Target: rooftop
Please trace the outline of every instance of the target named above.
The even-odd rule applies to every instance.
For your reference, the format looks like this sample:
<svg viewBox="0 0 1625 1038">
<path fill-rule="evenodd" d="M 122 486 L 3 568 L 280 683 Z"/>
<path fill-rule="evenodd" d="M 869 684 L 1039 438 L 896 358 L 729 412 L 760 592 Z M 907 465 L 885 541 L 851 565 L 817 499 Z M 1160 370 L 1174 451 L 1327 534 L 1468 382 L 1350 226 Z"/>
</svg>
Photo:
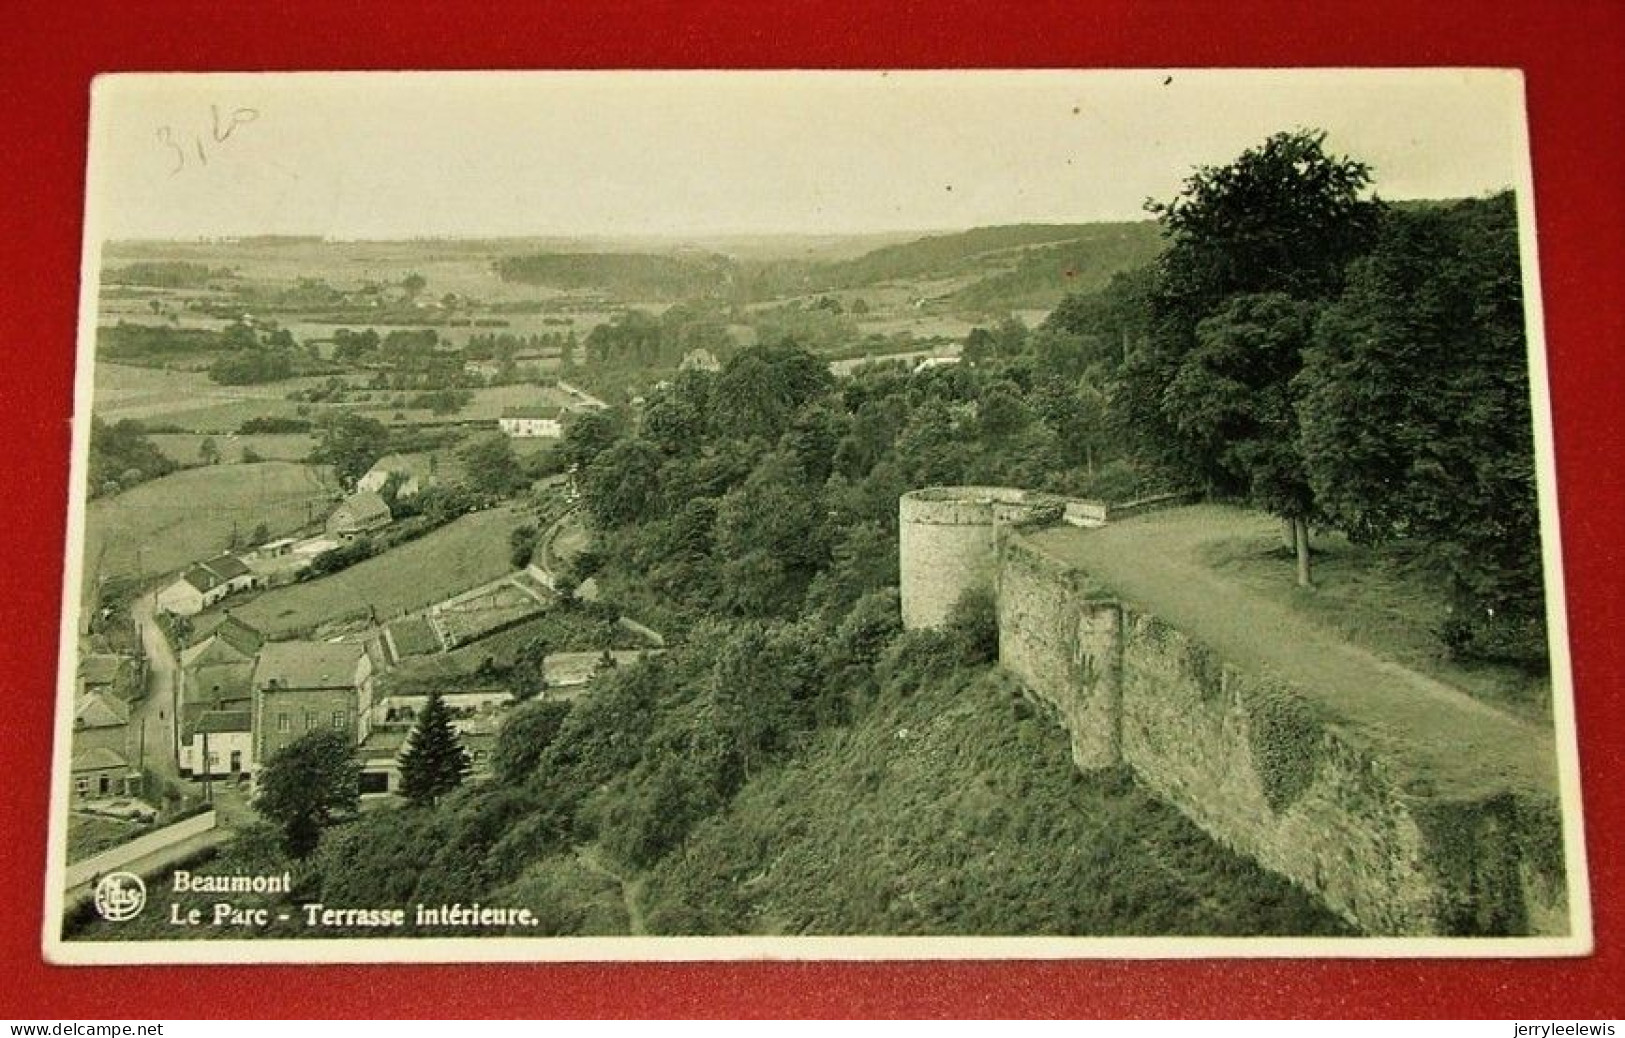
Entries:
<svg viewBox="0 0 1625 1038">
<path fill-rule="evenodd" d="M 127 758 L 118 752 L 105 747 L 97 747 L 73 755 L 70 765 L 70 771 L 74 772 L 128 767 Z"/>
<path fill-rule="evenodd" d="M 116 681 L 128 658 L 122 655 L 110 654 L 88 654 L 80 658 L 78 669 L 78 676 L 85 685 L 107 685 Z"/>
<path fill-rule="evenodd" d="M 566 414 L 564 408 L 544 406 L 526 406 L 524 407 L 510 407 L 504 408 L 501 414 L 501 418 L 519 420 L 559 420 Z"/>
<path fill-rule="evenodd" d="M 337 688 L 353 686 L 358 665 L 366 649 L 359 643 L 341 643 L 288 641 L 267 643 L 261 648 L 254 674 L 254 688 L 280 687 L 285 688 Z"/>
<path fill-rule="evenodd" d="M 365 520 L 378 517 L 388 517 L 392 514 L 387 504 L 379 494 L 368 491 L 354 494 L 344 500 L 339 506 L 339 510 L 344 510 L 355 520 Z"/>
<path fill-rule="evenodd" d="M 126 725 L 129 717 L 127 708 L 115 699 L 100 693 L 88 693 L 78 698 L 75 707 L 75 726 L 79 728 L 95 728 L 116 727 Z"/>
<path fill-rule="evenodd" d="M 189 732 L 194 735 L 199 734 L 248 733 L 251 729 L 251 712 L 246 710 L 211 710 L 201 713 L 189 727 Z"/>
<path fill-rule="evenodd" d="M 257 629 L 233 616 L 229 611 L 219 613 L 202 613 L 194 619 L 189 638 L 189 644 L 183 656 L 183 664 L 188 654 L 194 655 L 210 641 L 216 639 L 228 645 L 242 655 L 251 656 L 256 653 L 264 642 L 264 637 Z"/>
</svg>

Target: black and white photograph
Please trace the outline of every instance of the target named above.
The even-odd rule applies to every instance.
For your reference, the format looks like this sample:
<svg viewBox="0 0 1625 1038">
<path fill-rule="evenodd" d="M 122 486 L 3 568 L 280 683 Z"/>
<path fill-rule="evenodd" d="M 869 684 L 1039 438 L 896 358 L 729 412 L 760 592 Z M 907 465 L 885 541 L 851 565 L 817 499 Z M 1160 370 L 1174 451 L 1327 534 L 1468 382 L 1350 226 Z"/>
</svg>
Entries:
<svg viewBox="0 0 1625 1038">
<path fill-rule="evenodd" d="M 93 87 L 44 950 L 53 963 L 1585 955 L 1592 947 L 1523 83 L 1516 70 L 1120 70 L 1116 71 L 247 73 L 102 75 Z"/>
</svg>

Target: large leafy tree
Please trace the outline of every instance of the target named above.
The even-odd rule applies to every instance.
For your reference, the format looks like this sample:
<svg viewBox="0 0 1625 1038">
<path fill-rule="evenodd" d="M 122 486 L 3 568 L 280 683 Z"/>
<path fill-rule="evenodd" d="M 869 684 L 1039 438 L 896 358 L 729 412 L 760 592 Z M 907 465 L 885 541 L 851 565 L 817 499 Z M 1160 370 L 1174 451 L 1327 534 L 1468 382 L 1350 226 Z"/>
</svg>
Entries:
<svg viewBox="0 0 1625 1038">
<path fill-rule="evenodd" d="M 386 427 L 376 420 L 349 410 L 339 410 L 318 420 L 317 443 L 312 455 L 313 460 L 332 465 L 339 480 L 346 487 L 353 486 L 389 448 L 389 433 Z"/>
<path fill-rule="evenodd" d="M 833 386 L 833 378 L 826 363 L 792 344 L 743 349 L 728 360 L 716 379 L 713 400 L 714 420 L 724 434 L 741 439 L 759 438 L 776 443 L 793 416 L 806 404 L 827 394 Z"/>
<path fill-rule="evenodd" d="M 508 436 L 498 432 L 477 437 L 461 448 L 460 454 L 466 468 L 469 485 L 482 492 L 498 496 L 506 496 L 521 488 L 525 482 L 524 472 Z"/>
<path fill-rule="evenodd" d="M 1307 536 L 1304 527 L 1316 508 L 1301 454 L 1293 385 L 1313 328 L 1314 306 L 1279 293 L 1236 296 L 1197 326 L 1195 342 L 1164 389 L 1164 400 L 1173 429 L 1190 441 L 1213 445 L 1209 474 L 1225 484 L 1241 488 L 1255 504 L 1287 519 L 1295 528 L 1301 583 L 1307 583 Z"/>
<path fill-rule="evenodd" d="M 1145 342 L 1126 362 L 1118 395 L 1119 412 L 1148 453 L 1179 476 L 1225 494 L 1250 497 L 1288 519 L 1298 548 L 1300 582 L 1308 583 L 1307 523 L 1311 517 L 1310 496 L 1302 492 L 1301 463 L 1292 458 L 1298 433 L 1290 401 L 1291 383 L 1300 368 L 1304 316 L 1292 304 L 1318 304 L 1340 293 L 1347 264 L 1370 246 L 1383 207 L 1367 195 L 1372 173 L 1363 162 L 1326 153 L 1323 133 L 1303 130 L 1276 134 L 1227 165 L 1197 169 L 1174 200 L 1147 204 L 1162 224 L 1167 247 L 1158 262 L 1148 297 L 1150 320 Z M 1229 404 L 1194 418 L 1188 411 L 1203 388 L 1224 391 Z M 1259 403 L 1244 406 L 1232 392 L 1262 393 Z"/>
<path fill-rule="evenodd" d="M 255 806 L 259 813 L 280 829 L 289 855 L 305 859 L 317 846 L 323 829 L 339 816 L 355 812 L 359 803 L 359 767 L 345 732 L 324 728 L 312 731 L 284 747 L 271 757 L 261 772 Z"/>
<path fill-rule="evenodd" d="M 1536 658 L 1543 653 L 1543 599 L 1531 413 L 1515 207 L 1510 194 L 1443 207 L 1389 213 L 1373 252 L 1351 266 L 1347 290 L 1320 320 L 1299 381 L 1305 459 L 1313 488 L 1327 515 L 1357 541 L 1378 542 L 1401 537 L 1419 538 L 1446 576 L 1455 602 L 1456 646 L 1478 654 Z"/>
<path fill-rule="evenodd" d="M 432 691 L 414 729 L 409 743 L 400 756 L 403 795 L 414 804 L 431 805 L 458 787 L 471 769 L 470 758 L 451 722 L 450 710 L 437 688 Z"/>
<path fill-rule="evenodd" d="M 598 454 L 581 476 L 582 503 L 595 524 L 602 529 L 610 529 L 655 518 L 651 512 L 659 497 L 661 457 L 656 449 L 641 439 L 624 439 Z"/>
</svg>

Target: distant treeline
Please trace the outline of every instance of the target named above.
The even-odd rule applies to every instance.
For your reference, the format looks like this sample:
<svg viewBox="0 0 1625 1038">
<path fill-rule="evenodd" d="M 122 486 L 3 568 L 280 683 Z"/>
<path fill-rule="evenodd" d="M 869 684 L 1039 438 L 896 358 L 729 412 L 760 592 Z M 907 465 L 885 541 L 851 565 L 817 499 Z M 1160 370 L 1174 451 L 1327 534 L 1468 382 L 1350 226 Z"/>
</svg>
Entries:
<svg viewBox="0 0 1625 1038">
<path fill-rule="evenodd" d="M 1104 288 L 1117 273 L 1143 267 L 1155 260 L 1164 245 L 1153 224 L 1100 225 L 1097 232 L 1052 246 L 1027 249 L 1016 255 L 1013 268 L 974 282 L 952 295 L 951 302 L 960 309 L 994 313 L 1006 309 L 1046 308 L 1054 305 L 1068 293 L 1090 293 Z"/>
<path fill-rule="evenodd" d="M 204 286 L 212 281 L 237 276 L 231 268 L 211 268 L 203 264 L 184 261 L 151 261 L 133 263 L 102 272 L 102 280 L 104 284 L 169 288 L 191 288 Z"/>
<path fill-rule="evenodd" d="M 1052 305 L 1067 291 L 1088 291 L 1103 286 L 1112 274 L 1148 263 L 1161 248 L 1156 223 L 1147 222 L 1076 225 L 1022 225 L 980 228 L 881 248 L 852 259 L 831 262 L 741 261 L 709 253 L 669 254 L 549 253 L 510 257 L 496 263 L 503 280 L 572 290 L 591 289 L 624 299 L 665 300 L 714 298 L 743 303 L 828 291 L 856 289 L 888 282 L 984 271 L 987 275 L 951 299 L 972 310 Z"/>
<path fill-rule="evenodd" d="M 287 328 L 258 328 L 238 321 L 219 330 L 121 322 L 98 329 L 97 350 L 104 359 L 140 364 L 186 357 L 212 359 L 207 371 L 212 381 L 227 385 L 257 384 L 282 380 L 300 374 L 313 373 L 321 368 L 319 361 L 308 349 L 302 351 Z"/>
<path fill-rule="evenodd" d="M 600 289 L 625 298 L 648 299 L 682 299 L 717 295 L 730 281 L 735 264 L 727 258 L 710 254 L 672 255 L 609 253 L 551 253 L 508 257 L 496 262 L 497 273 L 506 281 L 572 290 Z"/>
<path fill-rule="evenodd" d="M 1099 258 L 1093 262 L 1111 272 L 1143 264 L 1156 253 L 1159 234 L 1153 221 L 1129 223 L 1072 225 L 1017 225 L 979 228 L 959 233 L 927 237 L 911 243 L 883 247 L 856 258 L 825 266 L 814 279 L 825 280 L 829 288 L 854 288 L 886 281 L 952 273 L 989 253 L 1066 243 Z M 1099 286 L 1083 283 L 1071 287 L 1080 291 Z"/>
</svg>

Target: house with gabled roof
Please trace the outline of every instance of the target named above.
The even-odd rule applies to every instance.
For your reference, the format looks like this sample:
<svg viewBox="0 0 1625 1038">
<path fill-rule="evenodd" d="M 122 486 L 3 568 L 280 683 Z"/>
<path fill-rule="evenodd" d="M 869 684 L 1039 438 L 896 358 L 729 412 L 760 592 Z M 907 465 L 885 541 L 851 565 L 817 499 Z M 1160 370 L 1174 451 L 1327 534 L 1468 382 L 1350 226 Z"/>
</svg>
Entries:
<svg viewBox="0 0 1625 1038">
<path fill-rule="evenodd" d="M 193 642 L 181 650 L 179 657 L 178 715 L 182 726 L 183 741 L 177 746 L 178 763 L 182 771 L 188 771 L 186 729 L 206 713 L 220 710 L 248 712 L 252 701 L 252 680 L 258 652 L 264 643 L 263 637 L 256 629 L 228 613 L 204 615 L 192 633 Z"/>
<path fill-rule="evenodd" d="M 193 616 L 231 594 L 254 587 L 257 582 L 256 576 L 240 558 L 230 553 L 225 553 L 189 566 L 170 584 L 159 590 L 156 597 L 158 608 L 177 615 Z"/>
<path fill-rule="evenodd" d="M 179 751 L 179 765 L 182 772 L 193 777 L 226 778 L 246 777 L 254 771 L 252 710 L 245 705 L 239 709 L 214 709 L 202 711 L 184 724 Z"/>
<path fill-rule="evenodd" d="M 252 759 L 256 765 L 264 763 L 285 746 L 319 726 L 344 731 L 353 745 L 365 739 L 370 729 L 369 711 L 372 705 L 373 661 L 362 642 L 268 642 L 259 651 L 252 677 Z"/>
<path fill-rule="evenodd" d="M 328 535 L 347 541 L 390 524 L 393 518 L 390 507 L 378 493 L 371 491 L 361 491 L 350 496 L 340 503 L 325 523 Z"/>
<path fill-rule="evenodd" d="M 357 482 L 357 491 L 381 493 L 392 477 L 397 478 L 396 498 L 411 497 L 449 475 L 442 471 L 441 459 L 431 452 L 389 454 L 379 459 Z"/>
<path fill-rule="evenodd" d="M 504 433 L 513 438 L 560 437 L 563 433 L 562 423 L 565 413 L 564 409 L 557 407 L 510 407 L 503 410 L 499 420 L 499 426 Z"/>
<path fill-rule="evenodd" d="M 128 795 L 140 789 L 140 776 L 129 761 L 129 710 L 122 702 L 105 693 L 88 693 L 78 697 L 75 704 L 70 771 L 76 797 L 82 799 Z"/>
<path fill-rule="evenodd" d="M 123 703 L 139 697 L 141 669 L 138 659 L 126 655 L 109 653 L 86 653 L 79 656 L 76 694 L 104 693 Z"/>
</svg>

